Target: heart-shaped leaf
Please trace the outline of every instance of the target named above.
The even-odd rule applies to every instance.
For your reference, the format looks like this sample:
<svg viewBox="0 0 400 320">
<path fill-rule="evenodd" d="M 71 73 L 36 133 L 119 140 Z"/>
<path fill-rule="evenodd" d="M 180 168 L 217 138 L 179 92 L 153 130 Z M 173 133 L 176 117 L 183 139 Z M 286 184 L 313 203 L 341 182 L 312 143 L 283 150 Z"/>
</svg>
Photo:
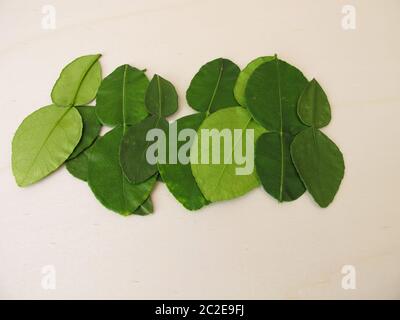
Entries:
<svg viewBox="0 0 400 320">
<path fill-rule="evenodd" d="M 197 185 L 192 173 L 190 163 L 183 163 L 178 159 L 170 160 L 170 152 L 176 152 L 176 154 L 179 158 L 179 152 L 184 152 L 190 160 L 189 151 L 195 137 L 186 136 L 183 130 L 190 129 L 197 130 L 205 118 L 205 113 L 198 113 L 192 115 L 186 116 L 177 120 L 175 124 L 170 124 L 171 127 L 176 126 L 176 137 L 172 137 L 171 142 L 169 134 L 167 137 L 168 144 L 167 151 L 167 163 L 163 164 L 158 164 L 158 168 L 163 181 L 164 181 L 169 190 L 180 203 L 186 208 L 190 210 L 195 210 L 199 209 L 208 203 Z M 172 145 L 177 141 L 176 146 Z M 172 134 L 172 129 L 170 133 Z"/>
<path fill-rule="evenodd" d="M 154 75 L 149 85 L 146 93 L 145 102 L 147 110 L 153 115 L 157 115 L 160 117 L 166 117 L 176 112 L 178 108 L 178 98 L 177 93 L 172 83 L 158 75 Z"/>
<path fill-rule="evenodd" d="M 317 203 L 322 207 L 327 207 L 333 200 L 337 192 L 344 175 L 344 162 L 342 153 L 336 145 L 325 135 L 321 131 L 314 128 L 309 128 L 299 133 L 295 138 L 291 146 L 291 153 L 293 161 L 305 185 Z"/>
<path fill-rule="evenodd" d="M 297 102 L 302 91 L 307 84 L 307 80 L 299 70 L 285 62 L 275 57 L 273 60 L 262 64 L 254 70 L 248 81 L 246 89 L 246 100 L 247 106 L 255 120 L 272 133 L 262 135 L 256 147 L 255 157 L 256 169 L 265 190 L 279 201 L 289 201 L 297 199 L 306 189 L 301 187 L 302 181 L 295 171 L 290 159 L 290 145 L 295 135 L 300 131 L 306 128 L 301 122 L 297 114 Z"/>
<path fill-rule="evenodd" d="M 120 166 L 119 159 L 119 152 L 123 131 L 123 127 L 116 127 L 105 135 L 97 140 L 94 144 L 89 154 L 89 159 L 88 182 L 90 187 L 98 200 L 106 207 L 122 215 L 130 215 L 148 198 L 156 180 L 154 176 L 140 184 L 133 184 L 128 181 L 124 175 Z"/>
<path fill-rule="evenodd" d="M 132 125 L 139 122 L 149 115 L 145 107 L 145 95 L 149 82 L 144 72 L 128 65 L 122 65 L 116 69 L 102 81 L 97 95 L 96 104 L 96 112 L 99 119 L 104 125 L 112 126 L 123 125 Z"/>
<path fill-rule="evenodd" d="M 241 196 L 258 186 L 259 182 L 254 169 L 254 142 L 265 130 L 253 120 L 247 110 L 241 107 L 232 107 L 217 111 L 206 118 L 199 128 L 196 138 L 191 150 L 191 166 L 193 175 L 199 187 L 206 199 L 212 202 L 231 199 Z M 213 149 L 213 139 L 212 135 L 204 139 L 201 134 L 203 129 L 210 130 L 218 130 L 222 135 L 224 129 L 227 134 L 231 136 L 231 140 L 228 144 L 231 150 L 225 150 L 225 138 L 220 140 L 220 148 Z M 243 164 L 237 164 L 237 154 L 245 154 L 247 163 Z M 253 129 L 254 141 L 247 141 L 246 132 L 247 129 Z M 214 152 L 219 150 L 219 163 L 212 163 Z M 239 168 L 245 170 L 244 166 L 248 172 L 239 174 Z M 240 129 L 240 137 L 235 133 L 235 129 Z M 208 164 L 203 162 L 203 158 L 209 158 Z M 204 156 L 204 152 L 207 152 L 209 156 Z"/>
<path fill-rule="evenodd" d="M 145 119 L 139 123 L 128 128 L 122 139 L 120 154 L 120 163 L 124 173 L 130 182 L 135 183 L 140 183 L 148 179 L 157 172 L 157 164 L 153 164 L 149 162 L 146 156 L 148 147 L 155 142 L 145 140 L 148 132 L 152 129 L 156 129 L 157 128 L 162 130 L 166 133 L 168 129 L 168 122 L 162 118 L 158 117 L 156 114 Z"/>
<path fill-rule="evenodd" d="M 101 67 L 98 61 L 101 56 L 99 53 L 95 55 L 89 55 L 80 57 L 74 60 L 63 69 L 52 90 L 51 97 L 54 104 L 64 107 L 69 107 L 87 104 L 95 98 L 98 89 L 101 82 Z"/>
<path fill-rule="evenodd" d="M 189 105 L 194 109 L 201 112 L 211 113 L 223 108 L 230 107 L 238 105 L 233 93 L 233 89 L 240 71 L 238 66 L 228 59 L 218 58 L 202 66 L 192 80 L 186 94 L 186 98 Z"/>
<path fill-rule="evenodd" d="M 316 128 L 321 128 L 329 124 L 331 118 L 331 114 L 330 105 L 327 97 L 321 86 L 319 84 L 315 79 L 312 79 L 305 88 L 300 97 L 298 103 L 298 114 L 302 122 L 308 126 Z"/>
<path fill-rule="evenodd" d="M 82 121 L 79 112 L 74 108 L 62 108 L 52 105 L 39 109 L 31 114 L 21 123 L 14 136 L 12 144 L 12 168 L 17 184 L 22 187 L 27 186 L 36 182 L 43 178 L 56 169 L 68 158 L 80 140 L 82 131 Z"/>
</svg>

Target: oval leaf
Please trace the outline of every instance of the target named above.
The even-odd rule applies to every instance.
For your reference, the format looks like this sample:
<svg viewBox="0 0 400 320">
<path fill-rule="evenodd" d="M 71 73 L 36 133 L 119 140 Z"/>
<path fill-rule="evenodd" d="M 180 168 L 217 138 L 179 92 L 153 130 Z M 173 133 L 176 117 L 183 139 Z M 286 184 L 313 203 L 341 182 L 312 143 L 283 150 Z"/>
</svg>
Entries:
<svg viewBox="0 0 400 320">
<path fill-rule="evenodd" d="M 178 143 L 175 148 L 170 141 L 170 137 L 168 134 L 167 141 L 169 142 L 167 150 L 167 163 L 163 164 L 158 164 L 158 168 L 161 176 L 167 187 L 177 200 L 186 208 L 190 210 L 195 210 L 199 209 L 208 203 L 197 185 L 192 173 L 190 163 L 185 164 L 178 161 L 170 161 L 169 156 L 171 151 L 176 151 L 177 156 L 183 150 L 188 156 L 194 137 L 188 138 L 184 141 L 177 140 L 181 132 L 185 133 L 181 130 L 190 129 L 197 130 L 205 118 L 205 113 L 198 113 L 178 119 L 175 123 L 170 125 L 171 126 L 176 125 L 176 136 L 171 138 Z M 172 130 L 168 132 L 172 134 Z"/>
<path fill-rule="evenodd" d="M 131 125 L 135 124 L 147 117 L 148 113 L 144 104 L 145 95 L 149 82 L 144 72 L 128 65 L 122 65 L 116 69 L 102 81 L 97 95 L 96 104 L 96 112 L 99 119 L 104 125 L 114 126 L 126 124 Z"/>
<path fill-rule="evenodd" d="M 238 105 L 233 93 L 233 89 L 240 71 L 238 66 L 228 59 L 218 58 L 202 66 L 192 80 L 186 93 L 186 97 L 189 105 L 194 109 L 201 112 L 211 113 L 223 108 L 230 107 Z"/>
<path fill-rule="evenodd" d="M 122 170 L 119 163 L 119 150 L 123 132 L 123 127 L 117 127 L 96 141 L 93 146 L 89 154 L 89 159 L 88 182 L 90 187 L 98 200 L 106 207 L 114 211 L 123 215 L 130 215 L 148 198 L 156 180 L 155 176 L 140 184 L 133 184 L 128 181 L 123 174 Z"/>
<path fill-rule="evenodd" d="M 154 115 L 145 119 L 141 122 L 130 127 L 125 134 L 122 141 L 120 153 L 120 162 L 124 173 L 130 182 L 135 183 L 139 183 L 148 179 L 157 172 L 157 165 L 149 163 L 146 157 L 148 147 L 156 142 L 146 141 L 146 136 L 149 130 L 158 128 L 167 133 L 168 127 L 168 122 L 162 118 Z"/>
<path fill-rule="evenodd" d="M 97 54 L 95 55 L 89 55 L 80 57 L 71 62 L 63 69 L 52 90 L 51 97 L 54 104 L 64 107 L 68 107 L 87 104 L 95 98 L 98 89 L 101 82 L 101 67 L 98 61 L 101 55 Z"/>
<path fill-rule="evenodd" d="M 78 111 L 74 108 L 62 108 L 52 105 L 41 108 L 34 112 L 23 121 L 15 133 L 12 143 L 12 168 L 16 181 L 19 186 L 27 186 L 43 178 L 56 169 L 68 158 L 80 140 L 82 131 L 82 121 Z"/>
<path fill-rule="evenodd" d="M 193 175 L 199 187 L 206 199 L 212 202 L 231 199 L 241 196 L 258 186 L 259 182 L 254 169 L 254 142 L 265 130 L 251 119 L 250 115 L 243 107 L 233 107 L 218 111 L 206 118 L 199 128 L 196 139 L 191 150 L 191 166 Z M 216 129 L 220 132 L 225 129 L 231 134 L 232 139 L 230 144 L 232 152 L 226 156 L 228 161 L 224 161 L 225 149 L 225 140 L 221 139 L 219 164 L 212 164 L 212 158 L 213 154 L 212 147 L 212 139 L 208 138 L 208 147 L 201 135 L 202 129 Z M 248 154 L 248 161 L 247 165 L 250 171 L 249 174 L 238 175 L 237 168 L 243 168 L 246 164 L 240 165 L 236 164 L 236 159 L 234 156 L 235 149 L 239 150 L 243 148 L 242 154 L 245 155 L 247 150 Z M 246 146 L 247 142 L 245 136 L 245 129 L 254 129 L 254 140 L 251 145 L 252 149 L 246 150 Z M 244 131 L 238 140 L 234 138 L 234 129 L 240 129 Z M 209 153 L 209 164 L 204 163 L 202 160 L 204 151 Z M 198 163 L 193 163 L 195 158 Z M 228 164 L 229 158 L 232 163 Z M 196 157 L 196 146 L 198 156 Z"/>
<path fill-rule="evenodd" d="M 72 159 L 78 156 L 82 152 L 93 144 L 94 140 L 98 137 L 101 127 L 101 125 L 97 118 L 95 111 L 95 107 L 87 106 L 80 107 L 76 107 L 76 108 L 80 114 L 83 123 L 82 136 L 78 144 L 75 148 L 73 152 L 68 159 Z"/>
<path fill-rule="evenodd" d="M 291 153 L 294 164 L 308 190 L 318 204 L 322 207 L 327 207 L 333 200 L 337 192 L 344 175 L 344 160 L 341 152 L 334 142 L 330 140 L 327 136 L 320 131 L 313 128 L 310 128 L 303 131 L 296 136 L 291 146 Z"/>
<path fill-rule="evenodd" d="M 291 201 L 296 199 L 302 195 L 305 191 L 305 188 L 292 162 L 290 154 L 290 145 L 292 138 L 290 135 L 286 134 L 281 135 L 275 132 L 268 132 L 260 136 L 256 143 L 255 162 L 257 173 L 264 188 L 269 194 L 280 201 Z"/>
<path fill-rule="evenodd" d="M 240 73 L 237 79 L 234 89 L 234 96 L 241 106 L 246 106 L 245 90 L 246 88 L 248 79 L 257 67 L 266 62 L 273 60 L 276 57 L 272 56 L 265 56 L 254 59 L 250 62 Z"/>
<path fill-rule="evenodd" d="M 298 103 L 298 114 L 302 122 L 307 125 L 317 128 L 321 128 L 329 124 L 331 118 L 331 114 L 330 105 L 327 97 L 324 91 L 317 81 L 314 79 L 312 79 L 305 88 L 300 97 Z"/>
<path fill-rule="evenodd" d="M 307 80 L 298 69 L 275 57 L 272 61 L 266 62 L 261 65 L 253 72 L 248 81 L 246 89 L 246 98 L 247 106 L 256 121 L 270 131 L 268 135 L 264 134 L 262 139 L 257 143 L 256 152 L 256 169 L 265 190 L 279 201 L 290 201 L 299 197 L 305 190 L 299 176 L 295 172 L 290 156 L 290 145 L 295 134 L 307 127 L 301 122 L 297 114 L 297 102 L 303 89 L 307 84 Z"/>
<path fill-rule="evenodd" d="M 166 117 L 176 112 L 178 108 L 178 98 L 177 93 L 172 83 L 156 74 L 152 79 L 148 87 L 145 98 L 145 102 L 147 109 L 151 114 L 160 116 L 161 117 Z"/>
</svg>

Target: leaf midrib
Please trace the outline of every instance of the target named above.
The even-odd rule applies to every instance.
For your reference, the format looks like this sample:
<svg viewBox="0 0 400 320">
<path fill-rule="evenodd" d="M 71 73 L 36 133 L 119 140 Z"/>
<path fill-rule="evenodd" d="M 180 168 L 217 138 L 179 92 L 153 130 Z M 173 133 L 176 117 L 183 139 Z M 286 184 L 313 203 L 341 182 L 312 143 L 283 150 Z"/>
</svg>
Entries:
<svg viewBox="0 0 400 320">
<path fill-rule="evenodd" d="M 220 68 L 219 73 L 215 87 L 212 94 L 211 99 L 207 108 L 206 115 L 208 116 L 210 113 L 210 109 L 213 102 L 215 98 L 216 93 L 220 83 L 221 77 L 222 79 L 223 68 L 224 62 L 223 64 L 223 59 L 221 59 L 221 64 Z"/>
<path fill-rule="evenodd" d="M 281 84 L 280 73 L 279 64 L 279 60 L 275 57 L 276 63 L 277 78 L 278 86 L 278 96 L 279 100 L 280 116 L 280 131 L 279 131 L 281 150 L 281 171 L 280 178 L 279 197 L 279 201 L 282 202 L 283 200 L 283 192 L 284 170 L 284 152 L 283 131 L 283 110 L 282 103 Z"/>
</svg>

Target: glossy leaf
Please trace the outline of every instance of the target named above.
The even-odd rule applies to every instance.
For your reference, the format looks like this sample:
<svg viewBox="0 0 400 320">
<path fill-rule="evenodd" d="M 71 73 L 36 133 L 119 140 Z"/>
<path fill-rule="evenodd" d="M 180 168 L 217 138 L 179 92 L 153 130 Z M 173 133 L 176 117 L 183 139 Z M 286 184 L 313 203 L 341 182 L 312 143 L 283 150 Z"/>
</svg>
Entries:
<svg viewBox="0 0 400 320">
<path fill-rule="evenodd" d="M 344 163 L 343 156 L 336 144 L 320 131 L 314 128 L 310 128 L 303 131 L 296 136 L 291 146 L 291 153 L 293 161 L 305 185 L 317 203 L 322 207 L 327 207 L 333 200 L 337 192 L 344 175 Z"/>
<path fill-rule="evenodd" d="M 315 79 L 312 79 L 305 88 L 300 97 L 298 103 L 298 114 L 302 122 L 307 125 L 317 128 L 321 128 L 329 124 L 331 118 L 331 114 L 330 105 L 327 97 L 324 91 L 319 84 Z"/>
<path fill-rule="evenodd" d="M 275 58 L 271 61 L 266 62 L 257 67 L 248 80 L 246 91 L 247 106 L 256 121 L 272 133 L 264 136 L 257 144 L 255 155 L 256 169 L 265 190 L 279 201 L 290 201 L 299 197 L 305 190 L 299 176 L 293 173 L 294 168 L 290 160 L 290 145 L 295 134 L 306 128 L 301 122 L 297 114 L 297 102 L 303 89 L 307 84 L 307 80 L 299 70 L 283 61 Z"/>
<path fill-rule="evenodd" d="M 136 215 L 138 215 L 145 216 L 150 214 L 154 212 L 153 204 L 150 196 L 148 199 L 146 199 L 134 213 Z"/>
<path fill-rule="evenodd" d="M 151 80 L 146 93 L 145 100 L 146 107 L 150 114 L 157 115 L 161 117 L 166 117 L 176 112 L 178 108 L 178 98 L 177 93 L 172 83 L 167 80 L 156 74 Z"/>
<path fill-rule="evenodd" d="M 157 172 L 157 165 L 149 163 L 146 158 L 147 148 L 155 142 L 150 141 L 146 141 L 146 136 L 149 130 L 156 128 L 162 129 L 166 133 L 168 129 L 168 122 L 162 118 L 154 115 L 145 119 L 139 123 L 128 128 L 123 138 L 120 151 L 120 162 L 124 173 L 130 182 L 135 183 L 139 183 L 148 179 Z"/>
<path fill-rule="evenodd" d="M 177 160 L 175 164 L 172 161 L 165 164 L 158 164 L 158 168 L 163 181 L 164 181 L 169 190 L 180 203 L 186 208 L 190 210 L 198 210 L 209 202 L 204 197 L 197 184 L 193 176 L 190 163 L 184 164 Z M 185 129 L 190 129 L 197 130 L 205 118 L 204 112 L 191 115 L 176 120 L 177 136 Z M 187 148 L 187 154 L 189 154 L 191 145 L 189 138 L 187 137 L 185 141 L 177 141 L 177 146 L 173 149 L 172 144 L 168 144 L 167 153 L 167 161 L 169 161 L 169 152 L 170 148 L 178 153 L 181 147 Z M 167 135 L 167 141 L 169 141 L 169 135 Z M 177 139 L 172 140 L 176 141 Z"/>
<path fill-rule="evenodd" d="M 52 90 L 51 97 L 54 104 L 64 107 L 68 107 L 82 105 L 86 104 L 93 100 L 96 96 L 97 91 L 101 82 L 101 67 L 98 61 L 101 55 L 97 54 L 95 55 L 89 55 L 80 57 L 71 62 L 63 69 Z"/>
<path fill-rule="evenodd" d="M 95 107 L 87 106 L 80 107 L 76 107 L 82 119 L 83 124 L 82 135 L 80 140 L 78 144 L 75 148 L 73 152 L 68 159 L 73 159 L 90 146 L 91 146 L 100 133 L 101 125 L 97 118 L 95 111 Z"/>
<path fill-rule="evenodd" d="M 273 132 L 268 132 L 260 136 L 256 143 L 255 164 L 259 178 L 264 188 L 268 193 L 281 202 L 294 200 L 301 196 L 305 191 L 305 188 L 293 164 L 290 153 L 290 145 L 292 141 L 292 137 L 288 134 L 283 134 L 282 140 L 279 133 Z"/>
<path fill-rule="evenodd" d="M 89 164 L 88 153 L 91 149 L 89 146 L 89 148 L 80 153 L 79 155 L 74 158 L 67 161 L 66 163 L 66 167 L 69 173 L 73 176 L 83 181 L 87 181 L 88 179 L 88 168 Z"/>
<path fill-rule="evenodd" d="M 265 130 L 254 121 L 252 119 L 249 113 L 243 107 L 232 107 L 218 111 L 207 117 L 198 129 L 197 139 L 191 149 L 192 156 L 191 163 L 192 172 L 199 187 L 206 199 L 212 202 L 231 199 L 241 196 L 258 186 L 259 182 L 254 169 L 253 151 L 250 155 L 253 167 L 252 173 L 246 175 L 238 175 L 236 169 L 245 165 L 236 165 L 234 157 L 234 150 L 238 148 L 243 147 L 242 155 L 246 153 L 245 129 L 254 129 L 254 142 Z M 234 136 L 234 129 L 240 129 L 244 130 L 239 140 L 232 139 L 232 153 L 227 156 L 232 160 L 232 164 L 227 164 L 224 160 L 224 139 L 221 139 L 220 164 L 212 164 L 212 140 L 210 137 L 208 148 L 201 148 L 203 143 L 201 133 L 201 129 L 216 129 L 220 131 L 226 129 Z M 202 150 L 207 150 L 209 154 L 209 164 L 202 162 Z M 197 164 L 192 160 L 196 158 L 194 151 L 197 145 L 198 151 Z"/>
<path fill-rule="evenodd" d="M 144 201 L 148 198 L 157 178 L 154 176 L 142 183 L 138 184 L 133 184 L 128 181 L 123 174 L 122 170 L 119 163 L 119 150 L 123 132 L 123 127 L 116 127 L 105 135 L 97 140 L 93 146 L 89 154 L 89 159 L 88 182 L 90 187 L 98 200 L 106 207 L 114 211 L 123 215 L 129 215 L 135 212 Z"/>
<path fill-rule="evenodd" d="M 186 97 L 189 105 L 194 109 L 201 112 L 211 113 L 223 108 L 230 107 L 238 105 L 233 93 L 233 89 L 240 71 L 238 66 L 228 59 L 218 58 L 202 66 L 192 80 L 186 94 Z"/>
<path fill-rule="evenodd" d="M 246 102 L 245 91 L 247 84 L 247 82 L 249 78 L 255 69 L 262 64 L 272 60 L 276 57 L 272 56 L 264 56 L 255 59 L 250 62 L 240 73 L 237 79 L 234 89 L 234 96 L 241 106 L 246 106 Z"/>
<path fill-rule="evenodd" d="M 125 125 L 132 125 L 137 123 L 147 117 L 148 113 L 145 106 L 145 95 L 149 82 L 144 72 L 128 65 L 122 65 L 116 69 L 102 81 L 96 99 L 96 112 L 99 119 L 102 123 L 109 126 Z"/>
<path fill-rule="evenodd" d="M 78 111 L 74 108 L 62 108 L 52 105 L 39 109 L 24 119 L 15 134 L 12 143 L 12 167 L 14 176 L 18 185 L 23 187 L 35 183 L 57 169 L 70 155 L 80 140 L 82 131 L 82 121 Z"/>
</svg>

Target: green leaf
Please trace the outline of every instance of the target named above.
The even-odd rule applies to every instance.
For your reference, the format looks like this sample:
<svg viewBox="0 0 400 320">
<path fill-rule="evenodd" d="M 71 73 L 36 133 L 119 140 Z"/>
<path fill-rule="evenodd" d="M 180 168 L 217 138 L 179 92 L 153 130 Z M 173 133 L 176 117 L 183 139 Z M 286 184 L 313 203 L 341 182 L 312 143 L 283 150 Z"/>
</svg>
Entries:
<svg viewBox="0 0 400 320">
<path fill-rule="evenodd" d="M 237 106 L 238 104 L 233 93 L 233 89 L 240 71 L 238 66 L 228 59 L 218 58 L 202 66 L 192 80 L 186 93 L 186 97 L 189 105 L 194 109 L 201 112 L 211 113 L 223 108 Z"/>
<path fill-rule="evenodd" d="M 305 191 L 305 188 L 292 162 L 290 154 L 290 145 L 293 139 L 289 134 L 285 134 L 281 137 L 279 133 L 273 132 L 268 132 L 260 136 L 256 144 L 255 163 L 258 176 L 265 190 L 272 196 L 280 201 L 291 201 L 296 199 L 302 195 Z"/>
<path fill-rule="evenodd" d="M 95 111 L 95 107 L 87 106 L 80 107 L 76 107 L 82 119 L 83 125 L 82 136 L 78 144 L 75 148 L 73 152 L 68 159 L 72 159 L 78 156 L 82 152 L 93 144 L 94 140 L 98 137 L 101 127 L 101 125 L 97 118 Z"/>
<path fill-rule="evenodd" d="M 123 136 L 120 152 L 120 163 L 124 173 L 130 182 L 135 183 L 139 183 L 148 179 L 157 172 L 157 164 L 151 164 L 147 161 L 146 154 L 148 147 L 155 142 L 150 141 L 146 141 L 146 136 L 149 130 L 156 128 L 162 129 L 165 133 L 168 129 L 168 122 L 162 118 L 155 115 L 153 115 L 130 127 Z"/>
<path fill-rule="evenodd" d="M 86 181 L 88 180 L 88 170 L 89 162 L 88 153 L 90 152 L 91 148 L 92 147 L 89 147 L 74 158 L 67 161 L 66 163 L 66 167 L 69 173 L 73 176 L 81 180 Z"/>
<path fill-rule="evenodd" d="M 299 133 L 295 138 L 291 146 L 291 153 L 293 161 L 305 185 L 317 203 L 322 207 L 327 207 L 333 200 L 337 192 L 344 175 L 344 160 L 341 152 L 334 142 L 320 131 L 314 128 L 309 128 Z"/>
<path fill-rule="evenodd" d="M 191 164 L 192 172 L 199 187 L 205 198 L 212 202 L 231 199 L 241 196 L 248 192 L 259 185 L 258 177 L 253 169 L 249 175 L 238 175 L 236 169 L 244 167 L 235 163 L 234 150 L 243 147 L 242 154 L 246 154 L 246 146 L 245 129 L 254 129 L 254 142 L 265 130 L 256 123 L 251 117 L 247 110 L 241 107 L 232 107 L 217 111 L 205 119 L 198 130 L 197 138 L 194 143 L 190 152 L 192 153 Z M 216 129 L 220 131 L 226 128 L 234 138 L 234 129 L 240 129 L 244 130 L 239 140 L 232 139 L 232 153 L 227 156 L 232 162 L 231 164 L 224 162 L 225 139 L 221 139 L 220 164 L 213 164 L 211 160 L 213 155 L 212 148 L 212 138 L 208 140 L 208 148 L 202 146 L 204 142 L 201 135 L 202 129 Z M 207 150 L 209 154 L 209 164 L 202 162 L 202 153 Z M 250 156 L 250 164 L 254 170 L 254 153 L 249 150 Z M 197 165 L 192 159 L 196 159 L 195 152 L 196 144 L 198 149 Z"/>
<path fill-rule="evenodd" d="M 152 197 L 150 197 L 146 199 L 134 213 L 136 215 L 138 215 L 145 216 L 150 214 L 153 213 L 154 209 L 153 208 L 153 204 L 151 198 Z"/>
<path fill-rule="evenodd" d="M 93 100 L 96 96 L 97 91 L 101 82 L 101 67 L 98 61 L 101 56 L 99 53 L 95 55 L 89 55 L 80 57 L 74 60 L 63 69 L 52 90 L 51 97 L 54 104 L 64 107 L 69 107 L 86 104 Z"/>
<path fill-rule="evenodd" d="M 148 87 L 145 98 L 145 102 L 147 109 L 150 113 L 150 114 L 157 115 L 161 117 L 166 117 L 176 112 L 178 108 L 178 98 L 177 93 L 172 83 L 156 74 L 152 79 Z"/>
<path fill-rule="evenodd" d="M 148 198 L 156 180 L 155 176 L 140 184 L 133 184 L 128 181 L 123 174 L 122 170 L 119 163 L 119 150 L 123 132 L 123 127 L 116 127 L 105 135 L 97 140 L 94 144 L 89 154 L 89 159 L 88 182 L 90 187 L 98 200 L 107 208 L 123 215 L 129 215 L 135 212 L 144 201 Z"/>
<path fill-rule="evenodd" d="M 298 114 L 302 122 L 307 125 L 317 128 L 321 128 L 329 124 L 331 118 L 331 114 L 330 105 L 327 97 L 324 91 L 319 84 L 315 79 L 312 79 L 305 88 L 300 97 L 298 103 Z"/>
<path fill-rule="evenodd" d="M 43 107 L 29 115 L 21 124 L 15 134 L 12 143 L 12 168 L 17 184 L 22 187 L 35 183 L 57 169 L 70 155 L 81 138 L 82 128 L 82 121 L 78 111 L 74 108 L 62 108 L 52 105 Z"/>
<path fill-rule="evenodd" d="M 268 135 L 264 134 L 262 139 L 257 144 L 255 155 L 256 169 L 265 190 L 279 201 L 290 201 L 299 197 L 305 190 L 299 176 L 293 172 L 294 167 L 290 159 L 290 145 L 295 135 L 300 131 L 306 128 L 301 122 L 297 114 L 297 102 L 302 91 L 307 84 L 307 80 L 298 69 L 275 57 L 272 61 L 266 62 L 257 67 L 248 80 L 246 91 L 247 106 L 255 120 L 272 133 Z"/>
<path fill-rule="evenodd" d="M 195 210 L 199 209 L 208 203 L 201 192 L 193 176 L 190 163 L 184 164 L 177 160 L 175 164 L 171 163 L 162 164 L 158 163 L 158 168 L 161 176 L 167 187 L 174 196 L 183 206 L 189 210 Z M 185 129 L 190 129 L 197 130 L 205 118 L 205 113 L 196 113 L 176 120 L 177 136 Z M 177 141 L 177 147 L 173 148 L 171 143 L 168 144 L 167 153 L 167 161 L 169 160 L 170 150 L 176 149 L 177 153 L 184 144 L 188 155 L 191 145 L 189 138 L 184 141 Z M 167 135 L 167 141 L 169 141 L 169 135 Z"/>
<path fill-rule="evenodd" d="M 234 89 L 234 96 L 241 106 L 246 106 L 245 90 L 247 85 L 247 82 L 249 78 L 255 69 L 262 64 L 272 60 L 276 57 L 272 56 L 264 56 L 255 59 L 250 62 L 240 73 L 237 79 Z"/>
<path fill-rule="evenodd" d="M 137 123 L 147 117 L 148 113 L 145 106 L 145 95 L 149 82 L 144 72 L 128 65 L 122 65 L 116 69 L 102 81 L 97 95 L 96 104 L 96 113 L 101 123 L 111 126 L 124 125 L 132 125 Z"/>
</svg>

